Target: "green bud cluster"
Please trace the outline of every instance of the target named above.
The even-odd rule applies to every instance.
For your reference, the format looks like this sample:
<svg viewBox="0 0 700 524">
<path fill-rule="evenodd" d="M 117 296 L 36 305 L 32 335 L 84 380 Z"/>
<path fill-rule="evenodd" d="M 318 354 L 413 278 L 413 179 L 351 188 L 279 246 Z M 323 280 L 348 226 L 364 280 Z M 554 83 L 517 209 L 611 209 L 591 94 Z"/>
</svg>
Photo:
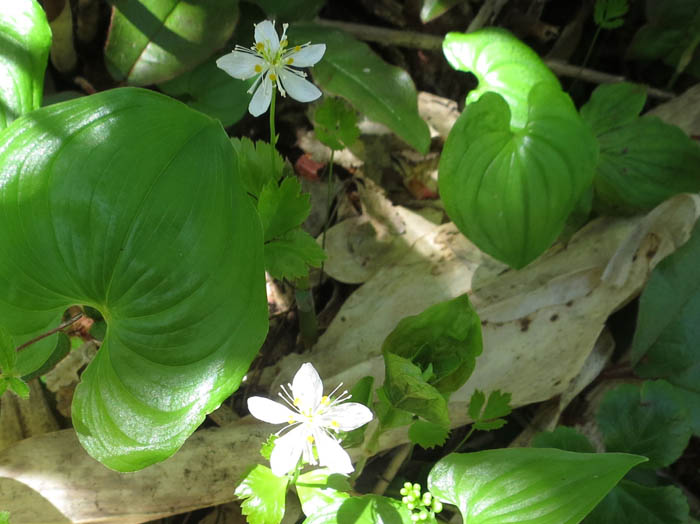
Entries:
<svg viewBox="0 0 700 524">
<path fill-rule="evenodd" d="M 411 520 L 414 522 L 420 522 L 428 520 L 428 518 L 434 519 L 435 514 L 441 512 L 443 508 L 442 504 L 439 500 L 435 499 L 429 491 L 421 494 L 421 486 L 417 483 L 406 482 L 399 492 L 402 496 L 402 502 L 411 513 Z"/>
</svg>

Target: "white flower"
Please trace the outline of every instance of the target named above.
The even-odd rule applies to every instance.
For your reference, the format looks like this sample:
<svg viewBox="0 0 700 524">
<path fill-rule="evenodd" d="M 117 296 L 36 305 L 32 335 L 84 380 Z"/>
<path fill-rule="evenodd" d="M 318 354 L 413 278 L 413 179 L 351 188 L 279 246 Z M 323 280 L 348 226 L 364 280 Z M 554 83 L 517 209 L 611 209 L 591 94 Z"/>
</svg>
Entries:
<svg viewBox="0 0 700 524">
<path fill-rule="evenodd" d="M 359 403 L 345 402 L 351 396 L 344 390 L 336 399 L 331 396 L 343 385 L 341 384 L 327 396 L 323 396 L 323 387 L 321 379 L 312 364 L 305 362 L 297 372 L 292 383 L 282 387 L 282 391 L 279 395 L 287 405 L 261 397 L 252 397 L 248 399 L 248 407 L 251 414 L 258 419 L 274 424 L 288 424 L 276 434 L 290 430 L 276 440 L 270 457 L 271 469 L 277 476 L 282 476 L 295 469 L 301 456 L 305 462 L 313 465 L 318 464 L 312 451 L 315 443 L 320 465 L 329 468 L 332 472 L 346 474 L 351 473 L 353 468 L 349 455 L 342 447 L 334 433 L 353 430 L 369 422 L 373 417 L 372 412 L 365 406 Z"/>
<path fill-rule="evenodd" d="M 249 49 L 236 44 L 234 51 L 216 60 L 217 66 L 234 78 L 244 80 L 258 76 L 248 92 L 254 93 L 248 108 L 251 115 L 258 116 L 267 111 L 271 101 L 273 86 L 277 86 L 283 97 L 288 92 L 291 97 L 301 102 L 309 102 L 321 97 L 321 91 L 309 81 L 305 80 L 306 73 L 295 68 L 311 67 L 323 57 L 326 48 L 325 44 L 312 44 L 308 43 L 287 49 L 288 43 L 286 36 L 288 24 L 284 24 L 281 40 L 274 27 L 274 21 L 266 20 L 255 25 L 255 45 Z"/>
</svg>

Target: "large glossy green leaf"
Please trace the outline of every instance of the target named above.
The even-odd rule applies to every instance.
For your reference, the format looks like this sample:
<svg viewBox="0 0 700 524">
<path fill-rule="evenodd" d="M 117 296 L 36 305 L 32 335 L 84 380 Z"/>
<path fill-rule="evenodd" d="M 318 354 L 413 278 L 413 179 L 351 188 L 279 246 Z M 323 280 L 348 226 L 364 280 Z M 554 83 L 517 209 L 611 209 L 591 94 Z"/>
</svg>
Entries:
<svg viewBox="0 0 700 524">
<path fill-rule="evenodd" d="M 238 0 L 202 0 L 195 2 L 180 0 L 109 0 L 113 7 L 111 24 L 105 50 L 105 59 L 109 72 L 116 80 L 139 86 L 163 82 L 187 71 L 204 61 L 216 50 L 222 48 L 233 32 L 238 18 Z"/>
<path fill-rule="evenodd" d="M 410 77 L 404 70 L 386 63 L 365 44 L 358 41 L 345 32 L 312 24 L 301 24 L 290 27 L 289 35 L 290 43 L 325 43 L 327 47 L 324 57 L 312 70 L 313 80 L 326 92 L 346 98 L 354 107 L 371 119 L 387 126 L 410 145 L 422 153 L 427 153 L 430 143 L 430 133 L 427 125 L 418 114 L 416 89 Z"/>
<path fill-rule="evenodd" d="M 600 86 L 593 93 L 590 99 L 581 109 L 581 116 L 591 127 L 600 145 L 600 154 L 594 182 L 595 198 L 594 205 L 601 211 L 631 213 L 647 211 L 676 193 L 700 191 L 700 146 L 689 138 L 680 128 L 667 124 L 655 116 L 638 116 L 646 99 L 643 87 L 632 84 L 621 83 Z"/>
<path fill-rule="evenodd" d="M 477 89 L 471 91 L 467 98 L 467 103 L 476 102 L 485 92 L 496 92 L 506 100 L 511 112 L 511 125 L 517 129 L 526 125 L 529 116 L 528 101 L 529 92 L 536 84 L 544 82 L 554 87 L 559 87 L 559 81 L 534 51 L 506 30 L 491 27 L 468 33 L 448 33 L 443 42 L 443 53 L 452 67 L 461 71 L 470 72 L 476 76 L 479 83 Z"/>
<path fill-rule="evenodd" d="M 0 83 L 0 131 L 21 115 L 40 107 L 42 98 L 45 69 L 51 44 L 51 31 L 44 12 L 36 0 L 11 0 L 3 3 L 0 13 Z"/>
<path fill-rule="evenodd" d="M 522 268 L 547 249 L 562 231 L 567 218 L 592 181 L 598 146 L 590 130 L 581 120 L 569 97 L 557 87 L 545 82 L 536 85 L 528 96 L 529 112 L 524 129 L 511 131 L 509 109 L 505 100 L 497 93 L 485 93 L 478 101 L 468 105 L 453 127 L 444 147 L 439 166 L 439 189 L 447 213 L 461 231 L 483 251 L 515 268 Z"/>
<path fill-rule="evenodd" d="M 256 213 L 240 182 L 231 145 L 219 123 L 168 97 L 140 89 L 123 88 L 42 108 L 16 121 L 0 135 L 0 317 L 19 344 L 59 324 L 63 311 L 72 304 L 86 304 L 99 310 L 109 326 L 97 356 L 84 373 L 73 402 L 73 420 L 79 439 L 90 454 L 111 468 L 125 471 L 141 468 L 172 455 L 203 419 L 237 388 L 267 331 L 267 313 L 263 268 L 262 229 Z M 56 344 L 55 334 L 20 352 L 17 366 L 22 375 L 39 368 L 48 358 Z"/>
<path fill-rule="evenodd" d="M 428 478 L 428 490 L 442 501 L 458 506 L 465 523 L 472 524 L 526 523 L 531 524 L 575 524 L 581 521 L 631 468 L 646 459 L 633 455 L 576 453 L 554 449 L 528 448 L 507 448 L 464 454 L 450 454 L 439 461 L 432 469 Z"/>
</svg>

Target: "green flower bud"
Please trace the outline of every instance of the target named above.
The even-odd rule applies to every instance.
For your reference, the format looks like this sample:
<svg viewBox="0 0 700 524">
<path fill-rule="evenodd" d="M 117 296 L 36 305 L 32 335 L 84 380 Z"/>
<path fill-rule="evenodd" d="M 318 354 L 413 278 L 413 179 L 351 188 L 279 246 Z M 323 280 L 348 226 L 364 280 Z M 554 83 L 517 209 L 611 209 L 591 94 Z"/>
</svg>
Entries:
<svg viewBox="0 0 700 524">
<path fill-rule="evenodd" d="M 435 513 L 439 513 L 442 511 L 443 507 L 442 503 L 438 500 L 437 499 L 433 499 L 432 506 L 433 510 Z"/>
<path fill-rule="evenodd" d="M 419 520 L 427 520 L 428 516 L 428 513 L 425 511 L 421 511 L 419 514 Z"/>
</svg>

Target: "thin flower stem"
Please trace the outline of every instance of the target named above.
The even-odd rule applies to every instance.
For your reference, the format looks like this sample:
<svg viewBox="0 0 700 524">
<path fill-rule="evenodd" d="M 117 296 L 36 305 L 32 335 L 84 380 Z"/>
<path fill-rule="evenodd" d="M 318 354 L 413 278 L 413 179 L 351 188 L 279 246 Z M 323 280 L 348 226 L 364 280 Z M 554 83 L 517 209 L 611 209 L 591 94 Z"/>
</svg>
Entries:
<svg viewBox="0 0 700 524">
<path fill-rule="evenodd" d="M 83 313 L 81 312 L 70 319 L 62 323 L 57 327 L 30 340 L 17 347 L 16 350 L 18 352 L 39 341 L 57 332 L 62 330 L 71 325 L 83 317 Z"/>
<path fill-rule="evenodd" d="M 593 49 L 595 45 L 601 30 L 601 26 L 597 26 L 596 30 L 589 46 L 587 50 L 586 54 L 580 67 L 580 73 L 582 73 L 586 66 L 591 55 Z M 569 88 L 569 92 L 573 92 L 574 89 L 577 85 L 580 79 L 581 75 L 579 73 L 574 79 L 570 87 Z"/>
<path fill-rule="evenodd" d="M 335 151 L 332 148 L 329 163 L 328 183 L 327 194 L 327 199 L 326 203 L 327 215 L 326 220 L 324 224 L 324 236 L 322 242 L 322 248 L 325 249 L 326 241 L 326 236 L 331 214 L 331 206 L 332 188 L 334 181 L 333 175 L 334 155 Z"/>
<path fill-rule="evenodd" d="M 458 452 L 459 450 L 466 442 L 471 436 L 475 430 L 475 428 L 473 424 L 467 434 L 459 443 L 454 449 L 454 452 Z"/>
<path fill-rule="evenodd" d="M 302 341 L 305 347 L 309 348 L 313 346 L 318 339 L 318 320 L 316 314 L 312 291 L 308 276 L 296 279 L 295 284 L 295 298 L 297 306 L 300 333 Z"/>
<path fill-rule="evenodd" d="M 270 143 L 275 150 L 276 144 L 277 140 L 275 128 L 275 106 L 277 90 L 276 87 L 273 87 L 271 100 L 270 105 L 269 117 L 270 135 Z"/>
<path fill-rule="evenodd" d="M 322 249 L 325 250 L 327 233 L 331 215 L 332 187 L 334 183 L 333 173 L 334 157 L 335 150 L 332 148 L 329 163 L 328 176 L 327 185 L 328 183 L 327 192 L 326 210 L 327 212 L 326 219 L 324 223 L 322 245 Z M 325 260 L 321 265 L 318 283 L 320 285 L 323 278 L 323 274 L 325 265 Z"/>
</svg>

